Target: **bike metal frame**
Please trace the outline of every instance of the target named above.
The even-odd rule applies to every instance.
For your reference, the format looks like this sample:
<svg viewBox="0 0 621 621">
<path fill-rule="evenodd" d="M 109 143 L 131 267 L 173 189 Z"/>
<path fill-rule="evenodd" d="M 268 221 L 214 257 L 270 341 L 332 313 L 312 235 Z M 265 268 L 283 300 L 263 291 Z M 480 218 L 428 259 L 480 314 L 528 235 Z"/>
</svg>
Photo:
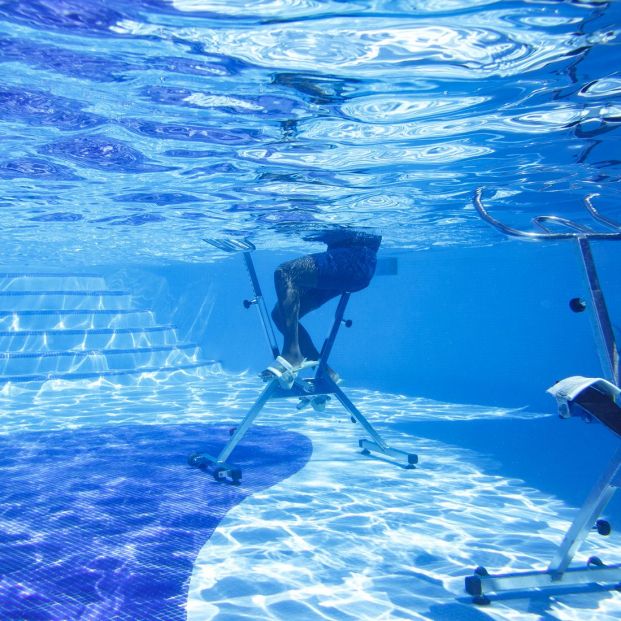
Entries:
<svg viewBox="0 0 621 621">
<path fill-rule="evenodd" d="M 364 454 L 376 453 L 390 460 L 394 460 L 405 468 L 413 468 L 418 461 L 418 456 L 389 446 L 366 418 L 328 374 L 328 360 L 341 325 L 351 326 L 351 321 L 344 320 L 344 315 L 351 293 L 343 292 L 338 302 L 332 326 L 328 335 L 323 344 L 318 363 L 313 377 L 304 379 L 298 377 L 290 389 L 283 388 L 276 379 L 270 380 L 241 422 L 233 432 L 228 442 L 217 456 L 201 453 L 192 456 L 189 461 L 192 465 L 212 470 L 216 479 L 230 481 L 236 483 L 241 479 L 241 469 L 228 461 L 230 456 L 264 407 L 271 399 L 284 398 L 298 398 L 315 407 L 315 403 L 325 405 L 326 397 L 334 396 L 348 412 L 352 421 L 360 424 L 371 439 L 359 439 L 359 446 Z M 206 239 L 208 243 L 227 252 L 235 252 L 242 251 L 254 295 L 253 300 L 244 300 L 244 306 L 248 308 L 256 304 L 265 335 L 273 357 L 279 356 L 279 352 L 270 315 L 267 310 L 251 254 L 256 248 L 249 240 L 218 240 Z M 325 398 L 320 402 L 313 401 L 318 398 Z"/>
<path fill-rule="evenodd" d="M 616 588 L 621 582 L 621 565 L 606 566 L 596 557 L 589 558 L 585 567 L 569 568 L 573 557 L 616 491 L 621 485 L 621 449 L 619 449 L 590 493 L 556 551 L 546 570 L 492 575 L 483 567 L 477 568 L 472 576 L 465 577 L 465 588 L 475 603 L 486 604 L 490 602 L 486 594 L 533 589 L 555 588 L 587 584 L 604 584 Z M 541 232 L 525 231 L 509 227 L 490 215 L 482 203 L 482 189 L 477 189 L 473 198 L 474 205 L 481 218 L 508 236 L 537 240 L 555 240 L 570 239 L 576 242 L 580 255 L 590 293 L 597 347 L 603 370 L 607 377 L 615 386 L 619 386 L 619 354 L 611 322 L 590 246 L 591 240 L 621 240 L 621 224 L 601 215 L 591 203 L 596 194 L 587 196 L 583 203 L 593 219 L 612 231 L 599 231 L 567 219 L 554 216 L 539 216 L 533 219 L 533 223 Z M 575 416 L 590 417 L 590 413 L 578 405 L 571 403 L 562 417 Z M 615 413 L 621 409 L 611 400 L 609 404 L 609 412 Z M 549 227 L 550 223 L 566 230 L 562 232 L 553 232 Z"/>
</svg>

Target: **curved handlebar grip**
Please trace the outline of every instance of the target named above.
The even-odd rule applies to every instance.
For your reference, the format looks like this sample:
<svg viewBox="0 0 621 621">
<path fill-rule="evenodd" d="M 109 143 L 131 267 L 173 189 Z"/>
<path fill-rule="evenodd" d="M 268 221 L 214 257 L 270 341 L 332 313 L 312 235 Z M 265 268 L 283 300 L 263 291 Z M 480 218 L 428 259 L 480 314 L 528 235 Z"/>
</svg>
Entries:
<svg viewBox="0 0 621 621">
<path fill-rule="evenodd" d="M 508 226 L 491 216 L 482 203 L 482 188 L 478 187 L 474 192 L 473 201 L 474 206 L 481 218 L 498 230 L 510 236 L 537 240 L 542 239 L 573 239 L 577 238 L 600 239 L 621 239 L 621 227 L 615 222 L 602 216 L 593 207 L 590 200 L 594 195 L 590 195 L 585 198 L 585 205 L 590 214 L 596 219 L 616 231 L 611 233 L 594 231 L 567 219 L 560 218 L 556 216 L 539 216 L 533 219 L 534 223 L 546 232 L 539 232 L 525 231 Z M 574 230 L 574 232 L 551 232 L 542 224 L 546 222 L 553 222 Z"/>
</svg>

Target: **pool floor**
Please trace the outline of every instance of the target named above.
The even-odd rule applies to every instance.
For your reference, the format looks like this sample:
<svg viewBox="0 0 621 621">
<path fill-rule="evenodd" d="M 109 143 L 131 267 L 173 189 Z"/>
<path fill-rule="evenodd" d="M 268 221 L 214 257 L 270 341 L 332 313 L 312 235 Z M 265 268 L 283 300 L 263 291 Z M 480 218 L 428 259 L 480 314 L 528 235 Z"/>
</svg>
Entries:
<svg viewBox="0 0 621 621">
<path fill-rule="evenodd" d="M 489 607 L 475 607 L 463 590 L 464 578 L 481 564 L 493 573 L 544 568 L 576 512 L 582 487 L 589 491 L 591 470 L 553 494 L 556 481 L 550 463 L 563 467 L 562 450 L 556 459 L 552 441 L 547 455 L 541 455 L 542 469 L 520 470 L 519 442 L 503 444 L 499 429 L 572 424 L 516 410 L 444 403 L 344 386 L 346 391 L 393 446 L 418 453 L 419 466 L 411 471 L 360 454 L 357 443 L 362 431 L 337 404 L 329 404 L 325 412 L 297 411 L 294 401 L 281 400 L 268 406 L 256 422 L 267 437 L 293 432 L 311 440 L 311 460 L 234 504 L 190 564 L 181 557 L 188 573 L 187 615 L 188 621 L 259 619 L 305 620 L 474 619 L 511 619 L 612 620 L 621 617 L 621 593 L 583 589 L 578 592 L 499 597 Z M 49 381 L 40 391 L 6 386 L 0 398 L 4 437 L 37 431 L 103 429 L 107 435 L 130 425 L 178 426 L 195 424 L 197 449 L 201 449 L 200 424 L 225 426 L 237 423 L 259 393 L 261 383 L 250 374 L 232 375 L 217 370 L 198 376 L 180 374 L 172 378 L 144 378 L 139 385 L 118 387 L 108 382 L 73 384 Z M 575 560 L 579 565 L 594 554 L 608 563 L 621 562 L 618 534 L 607 537 L 590 536 Z M 186 467 L 188 442 L 179 445 L 178 465 L 181 476 L 205 476 L 205 486 L 217 485 L 208 475 Z M 578 447 L 584 429 L 564 427 Z M 259 472 L 248 470 L 242 483 L 250 485 Z M 174 455 L 174 447 L 167 446 L 167 455 Z M 175 549 L 164 551 L 174 559 Z"/>
</svg>

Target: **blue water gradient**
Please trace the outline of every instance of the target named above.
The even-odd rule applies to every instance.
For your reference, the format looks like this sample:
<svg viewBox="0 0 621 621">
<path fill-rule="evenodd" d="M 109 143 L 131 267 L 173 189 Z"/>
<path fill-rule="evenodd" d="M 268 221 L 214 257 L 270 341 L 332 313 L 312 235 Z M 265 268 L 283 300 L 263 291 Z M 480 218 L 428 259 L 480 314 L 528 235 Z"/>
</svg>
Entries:
<svg viewBox="0 0 621 621">
<path fill-rule="evenodd" d="M 3 78 L 0 90 L 0 216 L 4 233 L 1 258 L 5 264 L 80 264 L 213 259 L 201 240 L 204 236 L 249 235 L 267 248 L 297 248 L 301 230 L 331 222 L 381 227 L 387 248 L 422 248 L 438 245 L 488 245 L 501 239 L 479 221 L 470 203 L 474 189 L 485 186 L 485 199 L 508 223 L 528 227 L 531 217 L 544 212 L 586 220 L 582 198 L 598 192 L 597 206 L 606 216 L 620 217 L 614 198 L 620 163 L 616 146 L 621 116 L 620 35 L 621 3 L 602 0 L 547 1 L 452 0 L 321 2 L 314 0 L 113 0 L 10 0 L 0 5 L 0 62 Z M 137 195 L 159 196 L 139 214 L 128 214 Z M 186 205 L 175 200 L 180 195 L 197 197 Z"/>
<path fill-rule="evenodd" d="M 0 519 L 0 618 L 4 621 L 66 621 L 84 619 L 95 621 L 183 621 L 186 617 L 187 586 L 196 555 L 229 509 L 251 494 L 264 489 L 300 470 L 312 453 L 311 441 L 299 434 L 263 427 L 254 427 L 234 453 L 235 462 L 242 466 L 244 479 L 239 486 L 221 485 L 204 472 L 187 466 L 187 455 L 199 450 L 217 453 L 229 437 L 229 428 L 198 423 L 179 424 L 122 424 L 0 435 L 2 477 L 0 481 L 1 512 Z"/>
</svg>

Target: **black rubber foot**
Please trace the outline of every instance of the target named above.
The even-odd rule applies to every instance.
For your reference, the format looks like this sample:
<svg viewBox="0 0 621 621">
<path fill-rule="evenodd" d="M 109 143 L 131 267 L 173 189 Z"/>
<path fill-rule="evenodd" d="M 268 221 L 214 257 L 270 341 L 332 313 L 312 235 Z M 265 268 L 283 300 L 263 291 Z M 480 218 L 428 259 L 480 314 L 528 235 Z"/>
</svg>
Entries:
<svg viewBox="0 0 621 621">
<path fill-rule="evenodd" d="M 205 459 L 200 453 L 196 453 L 189 456 L 187 462 L 189 466 L 196 468 L 201 468 L 205 463 Z"/>
<path fill-rule="evenodd" d="M 478 597 L 482 595 L 482 587 L 480 578 L 477 574 L 472 576 L 467 576 L 465 579 L 465 592 L 474 597 Z"/>
<path fill-rule="evenodd" d="M 486 596 L 484 595 L 480 595 L 482 596 L 477 596 L 472 598 L 472 603 L 478 606 L 488 606 L 491 604 L 491 600 Z"/>
</svg>

